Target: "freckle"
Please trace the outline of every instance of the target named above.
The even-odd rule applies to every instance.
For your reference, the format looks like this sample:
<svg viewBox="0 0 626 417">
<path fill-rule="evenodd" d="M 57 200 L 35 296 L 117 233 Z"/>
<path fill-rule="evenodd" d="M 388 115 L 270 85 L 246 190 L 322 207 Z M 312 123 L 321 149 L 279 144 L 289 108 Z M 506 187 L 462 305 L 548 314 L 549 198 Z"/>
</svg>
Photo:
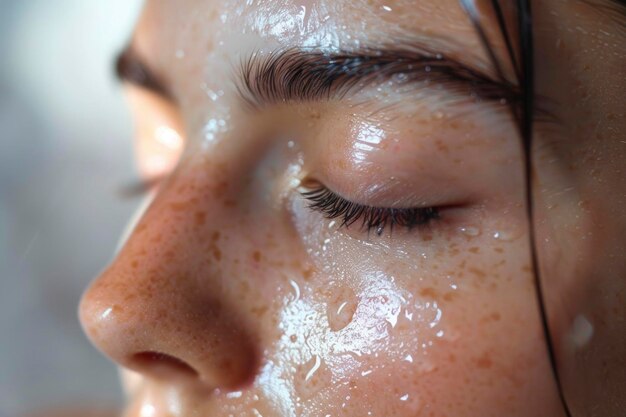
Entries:
<svg viewBox="0 0 626 417">
<path fill-rule="evenodd" d="M 313 274 L 313 268 L 309 268 L 302 270 L 302 275 L 303 277 L 306 281 L 310 280 Z"/>
<path fill-rule="evenodd" d="M 146 230 L 146 224 L 144 223 L 140 224 L 134 229 L 134 232 L 138 234 L 141 233 Z"/>
<path fill-rule="evenodd" d="M 222 259 L 222 255 L 221 250 L 217 247 L 213 247 L 213 248 L 212 252 L 215 259 L 215 260 L 219 261 Z"/>
<path fill-rule="evenodd" d="M 450 360 L 448 361 L 452 363 L 456 362 L 456 356 L 454 354 L 450 354 L 448 358 Z"/>
<path fill-rule="evenodd" d="M 503 253 L 504 249 L 503 251 L 503 248 L 499 247 L 495 247 L 497 248 L 494 248 L 494 251 L 498 253 Z"/>
<path fill-rule="evenodd" d="M 500 320 L 500 314 L 496 312 L 495 312 L 481 318 L 479 322 L 483 324 L 491 322 L 496 322 Z"/>
<path fill-rule="evenodd" d="M 236 207 L 237 204 L 235 200 L 231 200 L 229 199 L 224 201 L 224 205 L 229 208 L 233 208 Z"/>
<path fill-rule="evenodd" d="M 477 268 L 469 268 L 468 271 L 469 272 L 477 276 L 477 277 L 485 279 L 484 278 L 486 277 L 486 273 L 482 270 Z"/>
<path fill-rule="evenodd" d="M 159 234 L 155 235 L 155 236 L 151 238 L 151 241 L 157 243 L 161 241 L 162 239 L 162 235 L 160 234 Z"/>
<path fill-rule="evenodd" d="M 204 212 L 196 212 L 195 215 L 195 219 L 196 225 L 201 226 L 205 224 L 206 218 L 206 213 Z"/>
<path fill-rule="evenodd" d="M 522 271 L 526 273 L 528 273 L 532 271 L 531 267 L 528 265 L 526 265 L 522 267 Z"/>
<path fill-rule="evenodd" d="M 138 266 L 138 261 L 134 260 L 136 261 L 132 261 L 131 263 L 131 267 L 134 269 L 136 269 Z"/>
<path fill-rule="evenodd" d="M 173 250 L 167 250 L 169 251 L 165 252 L 164 257 L 165 259 L 170 260 L 174 258 L 175 254 Z"/>
<path fill-rule="evenodd" d="M 443 299 L 446 301 L 452 301 L 454 299 L 455 295 L 455 294 L 451 292 L 448 292 L 444 294 Z"/>
<path fill-rule="evenodd" d="M 469 252 L 476 254 L 479 253 L 480 249 L 479 247 L 471 247 L 470 249 L 469 247 Z"/>
<path fill-rule="evenodd" d="M 420 295 L 427 297 L 435 298 L 437 296 L 437 292 L 432 288 L 430 287 L 426 287 L 428 288 L 425 288 L 420 291 Z"/>
<path fill-rule="evenodd" d="M 258 251 L 254 251 L 252 256 L 254 261 L 256 262 L 260 262 L 261 258 L 261 253 Z"/>
<path fill-rule="evenodd" d="M 220 181 L 222 182 L 217 183 L 213 189 L 214 195 L 218 196 L 222 196 L 227 192 L 228 188 L 228 183 L 224 181 Z"/>
<path fill-rule="evenodd" d="M 179 212 L 186 210 L 188 206 L 187 202 L 183 202 L 179 203 L 171 203 L 169 206 L 172 211 Z"/>
<path fill-rule="evenodd" d="M 436 142 L 437 150 L 444 153 L 448 153 L 449 151 L 449 147 L 442 142 L 441 140 L 437 140 Z"/>
<path fill-rule="evenodd" d="M 297 336 L 295 335 L 291 335 L 290 337 L 290 341 L 293 343 L 295 343 L 297 340 Z"/>
<path fill-rule="evenodd" d="M 476 364 L 479 368 L 483 369 L 487 369 L 491 368 L 492 364 L 492 362 L 487 353 L 485 353 L 485 354 L 476 360 Z"/>
<path fill-rule="evenodd" d="M 252 309 L 251 312 L 256 315 L 257 318 L 260 318 L 264 316 L 268 310 L 268 307 L 264 306 L 260 307 L 257 307 Z"/>
</svg>

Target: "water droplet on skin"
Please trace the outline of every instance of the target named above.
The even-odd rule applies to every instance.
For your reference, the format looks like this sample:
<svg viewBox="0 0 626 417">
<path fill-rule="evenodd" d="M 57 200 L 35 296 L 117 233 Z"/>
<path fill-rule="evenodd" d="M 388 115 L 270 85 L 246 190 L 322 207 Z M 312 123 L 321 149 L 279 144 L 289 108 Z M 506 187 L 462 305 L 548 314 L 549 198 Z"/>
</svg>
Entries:
<svg viewBox="0 0 626 417">
<path fill-rule="evenodd" d="M 315 354 L 314 361 L 315 361 L 313 365 L 305 377 L 305 381 L 309 381 L 317 371 L 321 365 L 321 360 L 319 356 Z"/>
<path fill-rule="evenodd" d="M 570 334 L 570 338 L 575 348 L 582 348 L 586 346 L 591 340 L 593 336 L 594 332 L 594 328 L 590 321 L 583 315 L 579 315 L 573 321 Z"/>
<path fill-rule="evenodd" d="M 481 230 L 477 227 L 471 226 L 460 227 L 460 232 L 470 237 L 476 237 L 480 235 L 481 234 Z"/>
<path fill-rule="evenodd" d="M 101 314 L 100 319 L 106 319 L 110 315 L 113 310 L 112 308 L 108 308 Z"/>
<path fill-rule="evenodd" d="M 209 88 L 208 88 L 205 90 L 208 97 L 213 101 L 217 101 L 219 97 L 218 97 L 217 93 L 212 90 Z"/>
<path fill-rule="evenodd" d="M 392 10 L 392 8 L 386 5 L 384 5 L 380 8 L 383 8 L 381 9 L 387 12 L 391 12 Z"/>
<path fill-rule="evenodd" d="M 411 354 L 408 354 L 403 360 L 407 362 L 412 363 L 414 362 L 413 358 Z"/>
<path fill-rule="evenodd" d="M 299 286 L 295 281 L 291 280 L 290 279 L 290 284 L 292 287 L 294 291 L 294 293 L 293 297 L 291 301 L 292 303 L 297 301 L 300 299 L 301 295 L 301 291 Z"/>
<path fill-rule="evenodd" d="M 493 233 L 493 238 L 496 239 L 501 240 L 503 239 L 502 234 L 502 232 L 497 231 Z"/>
<path fill-rule="evenodd" d="M 442 310 L 438 307 L 436 302 L 433 303 L 433 308 L 436 309 L 435 312 L 435 316 L 431 322 L 429 323 L 429 327 L 432 328 L 436 327 L 440 322 L 441 320 L 442 314 Z"/>
<path fill-rule="evenodd" d="M 343 297 L 339 298 L 337 301 L 329 303 L 327 312 L 327 316 L 330 329 L 334 332 L 340 331 L 349 325 L 352 321 L 358 305 L 358 300 L 352 290 L 346 289 L 344 292 Z"/>
<path fill-rule="evenodd" d="M 418 372 L 423 373 L 429 373 L 437 369 L 437 368 L 430 360 L 426 359 L 422 360 L 424 361 L 419 361 L 417 365 L 418 365 L 417 368 Z M 426 349 L 426 344 L 423 344 L 422 347 Z"/>
<path fill-rule="evenodd" d="M 405 318 L 409 321 L 412 321 L 413 319 L 413 315 L 414 313 L 409 311 L 408 309 L 405 309 L 405 315 L 404 313 Z"/>
<path fill-rule="evenodd" d="M 389 312 L 385 318 L 386 321 L 390 324 L 392 328 L 395 328 L 397 324 L 398 320 L 398 316 L 400 315 L 401 309 L 401 308 L 397 307 L 399 308 L 394 309 Z"/>
<path fill-rule="evenodd" d="M 402 406 L 408 414 L 412 415 L 416 415 L 421 410 L 422 406 L 417 396 L 413 394 L 406 393 L 398 398 L 402 402 Z"/>
<path fill-rule="evenodd" d="M 326 386 L 330 383 L 332 375 L 328 369 L 323 359 L 321 359 L 319 355 L 314 355 L 309 361 L 304 364 L 299 366 L 295 376 L 294 383 L 295 393 L 299 396 L 301 400 L 307 400 L 317 394 L 319 390 Z"/>
<path fill-rule="evenodd" d="M 512 241 L 520 237 L 522 233 L 518 230 L 513 229 L 509 229 L 507 230 L 500 230 L 493 233 L 493 238 L 497 240 L 508 242 Z"/>
</svg>

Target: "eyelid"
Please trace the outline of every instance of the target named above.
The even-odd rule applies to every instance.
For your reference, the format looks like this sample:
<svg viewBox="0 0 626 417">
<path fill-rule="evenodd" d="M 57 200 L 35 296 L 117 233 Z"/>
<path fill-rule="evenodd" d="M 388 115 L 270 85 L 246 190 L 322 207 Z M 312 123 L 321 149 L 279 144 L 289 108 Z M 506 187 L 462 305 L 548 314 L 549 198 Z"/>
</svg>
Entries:
<svg viewBox="0 0 626 417">
<path fill-rule="evenodd" d="M 433 207 L 396 208 L 386 207 L 375 207 L 352 202 L 338 195 L 320 183 L 312 189 L 306 188 L 301 193 L 310 203 L 308 208 L 321 212 L 327 219 L 341 219 L 340 227 L 348 228 L 361 219 L 361 228 L 369 232 L 373 229 L 379 237 L 388 226 L 392 232 L 395 226 L 405 227 L 410 231 L 414 228 L 418 228 L 430 225 L 431 222 L 440 218 L 439 208 Z"/>
</svg>

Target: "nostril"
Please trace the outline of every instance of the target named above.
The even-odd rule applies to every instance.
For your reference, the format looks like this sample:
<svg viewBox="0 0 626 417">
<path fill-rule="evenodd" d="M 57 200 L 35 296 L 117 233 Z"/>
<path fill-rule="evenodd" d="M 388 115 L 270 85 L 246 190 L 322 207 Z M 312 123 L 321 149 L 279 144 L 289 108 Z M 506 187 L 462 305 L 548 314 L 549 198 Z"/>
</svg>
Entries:
<svg viewBox="0 0 626 417">
<path fill-rule="evenodd" d="M 132 355 L 131 366 L 140 372 L 159 378 L 192 377 L 198 377 L 198 372 L 184 361 L 172 356 L 160 352 L 146 351 Z"/>
</svg>

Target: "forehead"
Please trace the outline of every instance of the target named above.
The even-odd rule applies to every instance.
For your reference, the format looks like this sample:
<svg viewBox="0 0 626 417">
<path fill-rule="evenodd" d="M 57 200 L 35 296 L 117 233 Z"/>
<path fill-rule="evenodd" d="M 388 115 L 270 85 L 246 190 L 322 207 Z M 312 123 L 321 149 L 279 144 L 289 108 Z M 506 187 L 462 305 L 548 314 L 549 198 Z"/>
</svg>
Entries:
<svg viewBox="0 0 626 417">
<path fill-rule="evenodd" d="M 229 53 L 238 53 L 266 48 L 305 47 L 328 49 L 350 49 L 365 46 L 391 44 L 400 41 L 422 40 L 441 52 L 453 55 L 461 53 L 481 57 L 483 52 L 475 31 L 458 0 L 148 0 L 137 28 L 135 42 L 140 48 L 154 52 L 160 49 L 175 50 L 180 55 L 187 54 L 200 55 L 219 50 Z"/>
<path fill-rule="evenodd" d="M 148 0 L 134 35 L 133 48 L 176 97 L 189 132 L 202 132 L 208 116 L 228 118 L 230 109 L 236 107 L 236 86 L 242 64 L 254 53 L 268 53 L 287 48 L 311 48 L 329 51 L 348 51 L 361 48 L 392 49 L 406 45 L 419 48 L 426 46 L 430 52 L 444 55 L 487 73 L 493 73 L 493 67 L 470 20 L 458 0 Z M 494 30 L 495 25 L 484 24 L 496 50 L 505 51 Z"/>
</svg>

